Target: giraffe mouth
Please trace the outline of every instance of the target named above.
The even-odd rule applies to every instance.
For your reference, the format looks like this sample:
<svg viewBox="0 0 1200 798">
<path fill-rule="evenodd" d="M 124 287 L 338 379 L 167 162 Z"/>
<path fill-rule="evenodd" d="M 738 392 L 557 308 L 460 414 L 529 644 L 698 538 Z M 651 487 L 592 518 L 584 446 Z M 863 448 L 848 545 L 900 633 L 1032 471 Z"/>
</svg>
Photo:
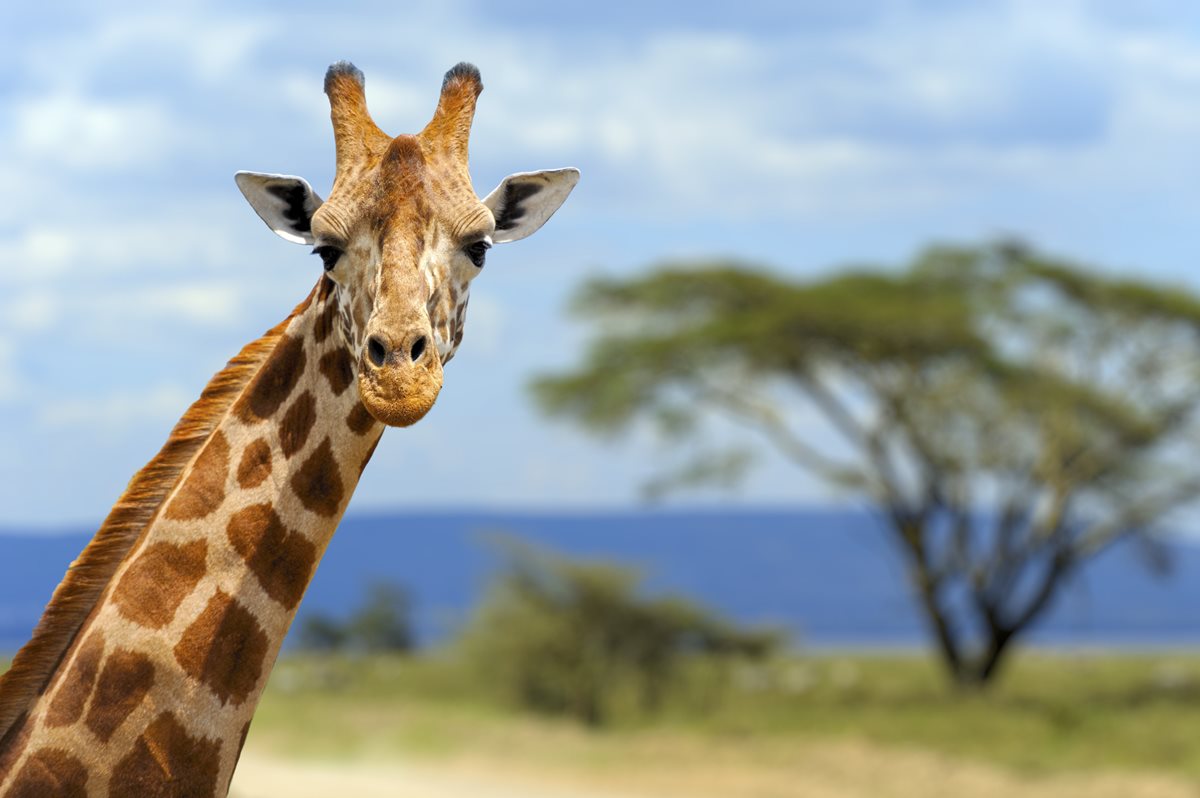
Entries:
<svg viewBox="0 0 1200 798">
<path fill-rule="evenodd" d="M 425 416 L 434 405 L 442 387 L 443 376 L 439 357 L 425 359 L 432 365 L 418 368 L 393 367 L 373 370 L 360 368 L 359 385 L 360 396 L 364 406 L 375 419 L 389 426 L 403 427 L 412 425 Z"/>
</svg>

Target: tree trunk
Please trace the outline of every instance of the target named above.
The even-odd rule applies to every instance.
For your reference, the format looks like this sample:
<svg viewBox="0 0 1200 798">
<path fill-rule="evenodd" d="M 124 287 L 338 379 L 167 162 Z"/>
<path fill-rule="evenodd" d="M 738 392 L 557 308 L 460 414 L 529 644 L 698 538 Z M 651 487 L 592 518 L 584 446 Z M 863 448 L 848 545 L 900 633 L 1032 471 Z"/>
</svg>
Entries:
<svg viewBox="0 0 1200 798">
<path fill-rule="evenodd" d="M 1015 634 L 1015 630 L 999 629 L 992 629 L 988 645 L 979 660 L 977 669 L 978 675 L 978 684 L 982 687 L 990 683 L 998 673 L 1002 664 L 1006 659 L 1006 653 Z"/>
<path fill-rule="evenodd" d="M 928 623 L 933 632 L 938 652 L 949 679 L 957 685 L 969 680 L 968 667 L 963 654 L 961 641 L 956 637 L 950 621 L 939 602 L 936 587 L 929 582 L 928 575 L 922 567 L 918 566 L 918 591 L 920 602 Z"/>
<path fill-rule="evenodd" d="M 911 515 L 890 508 L 891 525 L 897 541 L 912 567 L 912 582 L 947 676 L 954 687 L 974 691 L 986 689 L 1001 671 L 1013 642 L 1049 605 L 1063 579 L 1070 573 L 1075 561 L 1071 551 L 1056 551 L 1039 584 L 1022 610 L 1008 613 L 977 596 L 973 606 L 965 611 L 974 612 L 985 636 L 977 652 L 972 640 L 966 639 L 956 630 L 953 614 L 941 603 L 942 592 L 946 585 L 940 574 L 934 572 L 927 560 L 925 525 Z"/>
</svg>

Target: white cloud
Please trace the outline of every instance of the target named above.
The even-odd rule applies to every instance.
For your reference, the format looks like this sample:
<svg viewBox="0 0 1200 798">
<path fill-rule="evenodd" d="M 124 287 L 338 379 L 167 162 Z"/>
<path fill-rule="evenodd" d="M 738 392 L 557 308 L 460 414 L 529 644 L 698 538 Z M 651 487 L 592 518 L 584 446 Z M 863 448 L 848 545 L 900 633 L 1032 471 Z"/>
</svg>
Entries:
<svg viewBox="0 0 1200 798">
<path fill-rule="evenodd" d="M 584 180 L 548 233 L 514 251 L 512 265 L 532 268 L 488 276 L 472 298 L 465 346 L 446 394 L 508 396 L 512 407 L 477 411 L 490 422 L 501 414 L 514 443 L 489 461 L 490 479 L 460 478 L 475 456 L 428 470 L 445 501 L 484 495 L 546 500 L 558 483 L 573 497 L 621 501 L 632 493 L 631 476 L 578 440 L 561 449 L 581 464 L 557 483 L 540 472 L 560 433 L 529 413 L 519 384 L 552 353 L 565 361 L 581 334 L 555 315 L 570 285 L 598 262 L 619 271 L 667 253 L 709 254 L 715 250 L 774 258 L 787 268 L 862 256 L 891 258 L 925 236 L 973 234 L 994 224 L 1033 234 L 1077 221 L 1084 258 L 1104 251 L 1113 225 L 1095 223 L 1108 208 L 1154 214 L 1196 207 L 1200 167 L 1194 156 L 1200 118 L 1200 39 L 1182 25 L 1125 25 L 1094 14 L 1090 3 L 880 4 L 870 18 L 811 31 L 798 22 L 767 31 L 740 24 L 724 30 L 642 20 L 626 25 L 520 27 L 491 8 L 374 9 L 370 25 L 340 7 L 290 8 L 277 14 L 190 4 L 157 12 L 111 6 L 74 26 L 25 36 L 7 53 L 25 72 L 0 93 L 0 191 L 14 200 L 0 204 L 0 399 L 72 439 L 78 424 L 117 424 L 130 436 L 143 412 L 171 421 L 194 394 L 167 384 L 145 394 L 126 390 L 112 365 L 172 353 L 166 378 L 198 386 L 211 370 L 187 374 L 179 361 L 217 362 L 248 317 L 273 322 L 311 285 L 312 271 L 239 270 L 263 256 L 282 266 L 289 257 L 240 203 L 227 176 L 208 171 L 249 166 L 321 177 L 329 174 L 331 141 L 320 77 L 326 62 L 348 56 L 365 69 L 372 113 L 388 133 L 414 132 L 430 118 L 441 72 L 463 57 L 480 64 L 486 85 L 472 141 L 473 167 L 490 185 L 510 171 L 567 165 L 584 167 Z M 76 400 L 61 397 L 76 386 L 19 366 L 50 332 L 95 382 Z M 794 497 L 811 488 L 782 467 L 755 480 L 756 496 Z M 1191 248 L 1127 221 L 1126 252 Z M 425 425 L 400 437 L 406 450 L 423 440 Z M 11 419 L 0 440 L 28 440 Z M 554 242 L 561 219 L 579 239 Z M 652 458 L 640 449 L 628 458 L 640 467 Z M 108 455 L 130 444 L 106 441 Z"/>
<path fill-rule="evenodd" d="M 188 77 L 203 83 L 226 79 L 245 66 L 247 59 L 279 29 L 271 20 L 241 10 L 236 14 L 224 14 L 210 7 L 180 3 L 154 10 L 143 7 L 122 8 L 116 4 L 90 25 L 57 28 L 55 33 L 25 40 L 24 60 L 37 75 L 56 77 L 62 85 L 78 88 L 86 84 L 91 76 L 118 65 L 132 72 L 150 66 L 168 74 L 182 67 Z"/>
<path fill-rule="evenodd" d="M 260 285 L 244 286 L 230 280 L 212 279 L 138 285 L 90 284 L 78 287 L 62 286 L 53 291 L 39 288 L 13 293 L 10 299 L 0 304 L 0 339 L 12 346 L 40 348 L 49 333 L 60 346 L 76 351 L 104 351 L 110 356 L 121 356 L 122 352 L 142 352 L 155 349 L 172 340 L 189 340 L 202 347 L 209 336 L 234 329 L 246 319 L 249 301 L 260 298 Z"/>
<path fill-rule="evenodd" d="M 866 22 L 811 33 L 795 27 L 765 36 L 741 32 L 647 30 L 618 38 L 610 28 L 569 37 L 531 36 L 525 29 L 461 22 L 474 12 L 420 8 L 406 22 L 414 38 L 401 54 L 384 23 L 367 31 L 342 16 L 315 17 L 334 55 L 351 55 L 368 69 L 368 95 L 375 117 L 388 132 L 414 131 L 429 117 L 435 97 L 428 78 L 465 54 L 483 65 L 488 89 L 476 127 L 481 151 L 528 155 L 550 163 L 582 161 L 609 182 L 604 195 L 585 190 L 578 201 L 612 204 L 614 186 L 639 186 L 620 198 L 628 214 L 683 217 L 715 209 L 749 218 L 908 210 L 986 195 L 999 180 L 1034 180 L 1047 187 L 1078 179 L 1098 187 L 1169 167 L 1129 150 L 1186 152 L 1200 123 L 1200 49 L 1196 41 L 1160 27 L 1125 28 L 1080 3 L 1017 2 L 952 7 L 891 4 Z M 98 100 L 81 89 L 89 70 L 103 71 L 143 53 L 147 60 L 171 51 L 195 95 L 206 84 L 223 92 L 231 116 L 274 104 L 324 127 L 326 111 L 308 49 L 280 37 L 281 20 L 194 7 L 147 15 L 117 12 L 87 36 L 61 36 L 49 50 L 64 55 L 69 44 L 77 75 L 21 111 L 21 146 L 46 159 L 62 152 L 66 129 L 90 143 L 63 156 L 89 168 L 127 169 L 152 159 L 169 160 L 186 147 L 185 102 L 170 110 L 143 99 Z M 457 20 L 455 37 L 421 36 Z"/>
<path fill-rule="evenodd" d="M 18 396 L 21 382 L 15 363 L 15 343 L 11 340 L 0 336 L 0 403 L 10 401 Z"/>
<path fill-rule="evenodd" d="M 236 254 L 232 236 L 213 234 L 211 224 L 204 216 L 207 211 L 181 199 L 172 198 L 165 201 L 154 217 L 129 220 L 107 217 L 103 208 L 96 208 L 89 217 L 72 222 L 64 218 L 48 223 L 28 222 L 11 236 L 0 235 L 0 263 L 9 264 L 0 274 L 0 285 L 60 284 L 64 280 L 94 279 L 103 276 L 148 272 L 162 276 L 177 268 L 180 276 L 218 264 L 228 264 Z"/>
<path fill-rule="evenodd" d="M 165 319 L 204 326 L 221 327 L 226 326 L 237 320 L 241 314 L 243 294 L 239 286 L 227 281 L 211 281 L 207 282 L 184 282 L 141 288 L 120 292 L 123 319 L 134 323 Z"/>
<path fill-rule="evenodd" d="M 112 433 L 139 423 L 177 417 L 193 398 L 179 386 L 171 384 L 161 384 L 146 390 L 113 392 L 106 395 L 49 399 L 41 403 L 35 412 L 35 421 L 44 426 L 54 428 L 80 427 L 85 426 L 102 428 Z"/>
<path fill-rule="evenodd" d="M 68 168 L 92 171 L 123 171 L 135 166 L 144 168 L 162 161 L 179 142 L 183 134 L 171 122 L 165 107 L 149 101 L 115 100 L 102 101 L 72 93 L 53 93 L 27 99 L 16 106 L 14 132 L 8 147 L 16 156 Z"/>
<path fill-rule="evenodd" d="M 879 23 L 809 37 L 787 33 L 761 40 L 744 33 L 651 33 L 621 45 L 588 36 L 557 47 L 523 47 L 519 34 L 500 29 L 468 45 L 491 70 L 475 137 L 491 150 L 528 153 L 549 162 L 582 158 L 628 192 L 619 198 L 627 213 L 677 218 L 718 208 L 724 214 L 782 217 L 932 208 L 990 195 L 1001 184 L 1028 180 L 1038 189 L 1057 190 L 1068 181 L 1080 181 L 1082 191 L 1119 185 L 1131 177 L 1130 157 L 1143 183 L 1179 170 L 1179 162 L 1158 157 L 1164 141 L 1172 152 L 1187 152 L 1199 123 L 1200 45 L 1166 31 L 1127 31 L 1090 15 L 1085 5 L 1013 2 L 935 12 L 882 15 Z M 611 203 L 613 195 L 587 192 L 595 202 Z M 381 94 L 369 81 L 371 103 Z"/>
<path fill-rule="evenodd" d="M 51 328 L 61 315 L 61 299 L 51 292 L 38 289 L 11 295 L 11 299 L 0 306 L 3 319 L 0 329 L 6 328 L 14 333 L 27 335 L 42 332 Z"/>
</svg>

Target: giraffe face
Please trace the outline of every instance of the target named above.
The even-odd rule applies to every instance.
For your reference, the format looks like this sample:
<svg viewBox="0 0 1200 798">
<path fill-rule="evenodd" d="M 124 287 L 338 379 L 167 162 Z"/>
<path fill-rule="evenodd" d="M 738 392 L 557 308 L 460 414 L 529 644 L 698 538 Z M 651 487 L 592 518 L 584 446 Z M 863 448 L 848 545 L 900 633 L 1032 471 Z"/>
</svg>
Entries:
<svg viewBox="0 0 1200 798">
<path fill-rule="evenodd" d="M 406 426 L 420 419 L 432 406 L 442 386 L 444 364 L 452 358 L 462 340 L 469 285 L 482 270 L 492 245 L 522 239 L 538 229 L 559 207 L 579 179 L 575 169 L 513 174 L 483 200 L 475 194 L 467 169 L 467 140 L 481 83 L 475 67 L 459 65 L 447 73 L 434 119 L 418 134 L 388 137 L 367 116 L 362 74 L 345 63 L 332 66 L 325 80 L 330 101 L 339 163 L 330 199 L 322 200 L 302 178 L 242 172 L 236 176 L 239 187 L 266 224 L 287 240 L 312 245 L 334 289 L 342 323 L 338 325 L 348 347 L 363 404 L 376 419 L 389 425 Z"/>
<path fill-rule="evenodd" d="M 450 360 L 462 338 L 469 284 L 482 269 L 495 227 L 494 216 L 475 194 L 467 177 L 456 165 L 414 136 L 401 136 L 391 141 L 381 155 L 351 180 L 339 180 L 331 197 L 315 213 L 310 224 L 316 250 L 329 277 L 338 285 L 337 295 L 343 316 L 342 331 L 350 348 L 364 405 L 382 422 L 403 426 L 417 421 L 433 404 L 443 383 L 442 365 Z"/>
</svg>

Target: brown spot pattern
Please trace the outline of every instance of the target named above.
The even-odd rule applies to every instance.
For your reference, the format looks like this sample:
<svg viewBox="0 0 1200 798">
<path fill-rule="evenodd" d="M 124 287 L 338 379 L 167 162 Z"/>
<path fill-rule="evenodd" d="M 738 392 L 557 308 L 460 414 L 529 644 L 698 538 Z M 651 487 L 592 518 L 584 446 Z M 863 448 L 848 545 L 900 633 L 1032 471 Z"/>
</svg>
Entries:
<svg viewBox="0 0 1200 798">
<path fill-rule="evenodd" d="M 269 504 L 264 503 L 245 508 L 232 517 L 227 528 L 227 535 L 235 550 L 242 556 L 269 596 L 290 610 L 298 605 L 310 579 L 317 555 L 316 547 L 299 533 L 289 531 Z"/>
<path fill-rule="evenodd" d="M 107 742 L 118 728 L 140 704 L 153 686 L 155 679 L 155 667 L 146 655 L 129 650 L 117 649 L 107 660 L 101 673 L 85 723 L 101 742 Z"/>
<path fill-rule="evenodd" d="M 334 394 L 339 395 L 347 389 L 353 380 L 353 363 L 347 348 L 339 347 L 325 354 L 320 360 L 319 365 L 321 372 L 328 381 Z"/>
<path fill-rule="evenodd" d="M 330 439 L 328 435 L 311 454 L 291 480 L 291 487 L 305 508 L 321 516 L 332 517 L 337 514 L 344 492 L 337 462 L 333 454 Z"/>
<path fill-rule="evenodd" d="M 92 632 L 84 641 L 72 665 L 65 674 L 45 716 L 45 724 L 49 727 L 65 726 L 77 722 L 81 716 L 93 689 L 104 649 L 104 636 L 98 630 Z"/>
<path fill-rule="evenodd" d="M 6 798 L 87 798 L 87 770 L 81 761 L 64 750 L 53 748 L 43 748 L 29 756 L 6 793 Z"/>
<path fill-rule="evenodd" d="M 224 433 L 217 429 L 201 451 L 181 487 L 165 511 L 166 518 L 174 520 L 189 520 L 203 518 L 212 512 L 223 502 L 225 495 L 225 482 L 229 471 L 230 448 Z"/>
<path fill-rule="evenodd" d="M 350 430 L 358 435 L 366 434 L 374 425 L 375 419 L 360 401 L 353 406 L 346 418 L 346 423 Z"/>
<path fill-rule="evenodd" d="M 318 300 L 325 300 L 332 294 L 335 283 L 328 275 L 323 275 L 320 281 L 317 290 L 317 296 Z"/>
<path fill-rule="evenodd" d="M 270 474 L 272 466 L 272 454 L 269 446 L 265 438 L 259 438 L 248 445 L 244 451 L 237 470 L 237 478 L 239 486 L 245 489 L 255 488 L 264 481 Z"/>
<path fill-rule="evenodd" d="M 202 613 L 187 629 L 174 649 L 175 658 L 186 673 L 209 687 L 223 703 L 241 704 L 254 689 L 262 672 L 268 646 L 268 638 L 251 612 L 223 591 L 217 591 Z"/>
<path fill-rule="evenodd" d="M 163 628 L 172 621 L 179 606 L 197 585 L 206 572 L 207 544 L 202 538 L 183 545 L 162 542 L 151 544 L 133 561 L 114 590 L 113 600 L 121 614 L 133 622 L 152 629 Z"/>
<path fill-rule="evenodd" d="M 325 304 L 315 322 L 313 330 L 314 334 L 314 338 L 317 343 L 323 343 L 333 331 L 337 322 L 339 314 L 339 310 L 338 303 L 331 298 Z"/>
<path fill-rule="evenodd" d="M 289 458 L 302 448 L 316 420 L 316 403 L 310 391 L 304 391 L 287 410 L 279 424 L 279 437 L 281 449 L 284 455 Z"/>
<path fill-rule="evenodd" d="M 306 359 L 302 339 L 284 335 L 246 390 L 234 405 L 234 412 L 245 424 L 272 417 L 294 389 L 305 367 Z"/>
<path fill-rule="evenodd" d="M 115 766 L 109 784 L 111 796 L 136 796 L 140 798 L 204 798 L 215 795 L 220 762 L 220 741 L 203 737 L 191 737 L 172 713 L 161 713 L 151 724 L 135 743 L 132 751 Z"/>
</svg>

